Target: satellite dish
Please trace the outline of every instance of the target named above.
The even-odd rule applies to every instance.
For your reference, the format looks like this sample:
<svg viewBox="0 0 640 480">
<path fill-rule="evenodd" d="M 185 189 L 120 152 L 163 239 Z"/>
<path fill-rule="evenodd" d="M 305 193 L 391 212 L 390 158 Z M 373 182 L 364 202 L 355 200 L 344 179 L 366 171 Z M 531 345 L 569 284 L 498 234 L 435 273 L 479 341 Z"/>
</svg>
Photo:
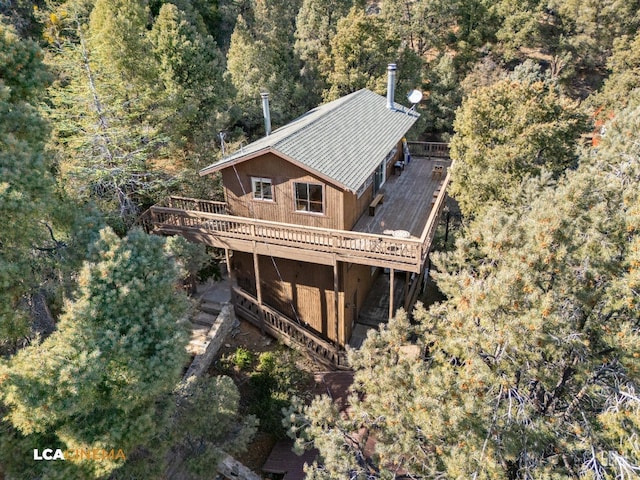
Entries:
<svg viewBox="0 0 640 480">
<path fill-rule="evenodd" d="M 414 105 L 420 102 L 423 98 L 423 93 L 419 90 L 413 89 L 407 96 L 408 101 Z"/>
</svg>

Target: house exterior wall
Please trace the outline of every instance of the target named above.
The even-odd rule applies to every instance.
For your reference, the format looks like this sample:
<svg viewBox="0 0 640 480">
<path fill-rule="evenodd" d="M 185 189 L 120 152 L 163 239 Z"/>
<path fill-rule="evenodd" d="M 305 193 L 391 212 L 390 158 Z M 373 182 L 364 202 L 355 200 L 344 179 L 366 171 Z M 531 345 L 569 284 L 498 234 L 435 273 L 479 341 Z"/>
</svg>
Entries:
<svg viewBox="0 0 640 480">
<path fill-rule="evenodd" d="M 349 192 L 344 192 L 344 200 L 343 198 L 345 230 L 351 230 L 358 220 L 363 214 L 368 214 L 368 207 L 374 197 L 373 190 L 373 184 L 370 184 L 359 198 L 357 194 Z M 397 150 L 394 156 L 386 162 L 386 177 L 387 179 L 394 174 L 394 166 L 395 162 L 403 158 L 402 142 L 401 141 L 396 144 Z M 383 184 L 382 190 L 385 189 Z"/>
<path fill-rule="evenodd" d="M 325 228 L 344 229 L 343 191 L 297 166 L 270 152 L 263 155 L 222 170 L 222 175 L 225 197 L 230 212 L 234 215 L 292 224 Z M 324 213 L 297 212 L 295 206 L 294 182 L 319 184 L 323 185 Z M 251 177 L 272 179 L 273 201 L 253 199 Z"/>
<path fill-rule="evenodd" d="M 361 196 L 341 190 L 271 152 L 222 170 L 222 176 L 226 201 L 230 214 L 277 222 L 336 229 L 350 230 L 362 214 L 368 214 L 368 207 L 373 197 L 373 185 L 368 186 Z M 334 287 L 334 270 L 332 266 L 260 255 L 258 259 L 263 302 L 295 321 L 299 320 L 305 326 L 331 341 L 336 341 L 343 346 L 349 342 L 354 325 L 378 273 L 378 269 L 370 266 L 338 262 L 338 314 L 336 327 L 336 305 Z M 297 212 L 295 206 L 294 182 L 323 184 L 324 214 Z M 257 293 L 253 254 L 249 252 L 233 251 L 233 269 L 239 286 L 257 298 Z M 253 199 L 252 178 L 267 178 L 271 180 L 274 201 Z M 394 163 L 402 157 L 402 146 L 399 142 L 396 154 L 386 163 L 386 179 L 394 173 Z"/>
<path fill-rule="evenodd" d="M 345 263 L 342 266 L 344 282 L 344 311 L 343 316 L 344 320 L 341 326 L 343 332 L 342 335 L 348 341 L 350 339 L 354 325 L 357 320 L 357 317 L 363 306 L 366 298 L 378 274 L 379 269 L 364 265 Z"/>
<path fill-rule="evenodd" d="M 325 338 L 335 342 L 336 336 L 336 323 L 333 267 L 267 256 L 258 256 L 262 298 L 263 302 L 295 321 L 299 319 L 302 324 L 318 333 Z M 257 298 L 256 280 L 252 253 L 233 252 L 233 268 L 239 286 Z M 340 344 L 344 345 L 345 341 L 343 324 L 344 294 L 341 281 L 339 281 L 339 318 Z"/>
</svg>

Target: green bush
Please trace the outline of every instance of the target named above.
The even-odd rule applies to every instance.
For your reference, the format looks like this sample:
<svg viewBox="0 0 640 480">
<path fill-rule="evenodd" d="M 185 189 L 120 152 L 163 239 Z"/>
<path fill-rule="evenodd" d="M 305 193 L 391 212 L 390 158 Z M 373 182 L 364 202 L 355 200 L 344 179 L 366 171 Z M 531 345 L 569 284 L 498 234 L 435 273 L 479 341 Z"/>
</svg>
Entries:
<svg viewBox="0 0 640 480">
<path fill-rule="evenodd" d="M 285 431 L 282 425 L 282 409 L 289 406 L 292 395 L 299 394 L 305 388 L 308 381 L 307 373 L 297 367 L 294 354 L 286 349 L 278 352 L 265 352 L 260 354 L 256 368 L 248 381 L 251 388 L 251 395 L 249 411 L 260 419 L 260 430 L 270 433 L 282 439 L 285 435 Z"/>
<path fill-rule="evenodd" d="M 235 352 L 231 358 L 231 362 L 240 370 L 245 370 L 249 368 L 255 361 L 255 355 L 250 351 L 242 347 L 238 347 Z"/>
</svg>

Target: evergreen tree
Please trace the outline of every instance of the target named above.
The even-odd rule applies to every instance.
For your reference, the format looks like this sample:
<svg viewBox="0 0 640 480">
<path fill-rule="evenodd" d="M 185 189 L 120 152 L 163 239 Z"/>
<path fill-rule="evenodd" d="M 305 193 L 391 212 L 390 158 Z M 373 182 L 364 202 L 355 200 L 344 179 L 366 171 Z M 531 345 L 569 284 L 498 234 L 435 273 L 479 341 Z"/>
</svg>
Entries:
<svg viewBox="0 0 640 480">
<path fill-rule="evenodd" d="M 239 126 L 249 135 L 264 135 L 260 93 L 267 91 L 270 95 L 271 118 L 274 127 L 286 123 L 316 105 L 309 105 L 307 95 L 302 86 L 300 77 L 301 63 L 293 49 L 296 17 L 301 1 L 292 2 L 283 1 L 275 2 L 253 1 L 253 8 L 248 16 L 239 16 L 231 39 L 231 43 L 227 57 L 227 66 L 233 84 L 237 91 L 235 106 L 239 111 Z"/>
<path fill-rule="evenodd" d="M 47 111 L 54 127 L 54 148 L 59 158 L 61 178 L 69 194 L 81 202 L 96 202 L 114 227 L 123 232 L 132 224 L 142 207 L 159 199 L 175 181 L 171 172 L 158 172 L 153 162 L 167 154 L 168 138 L 160 127 L 164 92 L 156 86 L 157 68 L 147 34 L 148 11 L 140 2 L 129 0 L 99 0 L 94 6 L 73 0 L 51 13 L 50 17 L 56 19 L 46 30 L 51 43 L 50 61 L 57 79 L 50 91 L 51 108 Z"/>
<path fill-rule="evenodd" d="M 461 105 L 462 97 L 460 76 L 455 60 L 452 55 L 445 53 L 430 62 L 425 75 L 426 93 L 423 108 L 424 121 L 429 127 L 429 131 L 433 133 L 442 133 L 450 135 L 456 114 L 456 109 Z"/>
<path fill-rule="evenodd" d="M 45 86 L 50 77 L 42 62 L 42 52 L 34 42 L 21 40 L 13 28 L 7 25 L 0 18 L 0 216 L 2 223 L 0 230 L 0 343 L 15 342 L 18 338 L 29 335 L 29 322 L 25 312 L 26 298 L 42 280 L 36 273 L 37 247 L 45 247 L 49 237 L 44 222 L 50 219 L 56 200 L 54 179 L 51 172 L 52 166 L 44 148 L 49 133 L 48 126 L 37 110 L 37 106 L 42 97 Z"/>
<path fill-rule="evenodd" d="M 329 87 L 323 94 L 324 100 L 333 100 L 363 88 L 368 88 L 378 93 L 384 94 L 386 90 L 387 74 L 387 65 L 397 61 L 401 43 L 399 38 L 385 26 L 384 20 L 378 15 L 367 15 L 363 9 L 353 7 L 347 16 L 338 21 L 336 33 L 331 41 L 331 51 L 329 59 L 322 67 L 322 73 L 326 76 Z M 403 71 L 400 64 L 399 71 Z"/>
<path fill-rule="evenodd" d="M 633 37 L 626 36 L 618 37 L 614 43 L 614 50 L 607 62 L 607 66 L 610 73 L 601 90 L 592 96 L 589 101 L 599 112 L 599 116 L 605 119 L 613 112 L 623 109 L 628 105 L 632 92 L 637 92 L 640 87 L 640 32 Z"/>
<path fill-rule="evenodd" d="M 528 176 L 535 176 L 546 170 L 557 176 L 568 167 L 575 164 L 574 142 L 580 134 L 586 131 L 585 118 L 575 105 L 557 94 L 552 84 L 536 79 L 538 75 L 534 69 L 532 78 L 525 70 L 515 71 L 515 76 L 476 91 L 466 99 L 456 116 L 454 126 L 456 133 L 451 142 L 451 156 L 456 162 L 452 169 L 452 182 L 450 192 L 458 201 L 464 214 L 476 215 L 494 202 L 510 202 L 513 195 L 518 193 L 521 181 Z"/>
<path fill-rule="evenodd" d="M 315 103 L 320 103 L 322 91 L 327 88 L 326 77 L 321 75 L 321 65 L 329 60 L 330 52 L 330 43 L 336 32 L 338 21 L 347 15 L 349 11 L 354 4 L 353 0 L 304 0 L 296 18 L 295 51 L 303 63 L 302 77 L 310 93 L 315 96 Z M 356 7 L 364 8 L 360 1 Z"/>
<path fill-rule="evenodd" d="M 522 57 L 521 48 L 543 47 L 543 27 L 549 25 L 548 15 L 545 11 L 546 5 L 539 0 L 529 0 L 525 1 L 513 0 L 502 0 L 494 4 L 492 11 L 501 20 L 500 27 L 496 32 L 496 36 L 502 55 L 508 60 Z"/>
<path fill-rule="evenodd" d="M 634 35 L 640 25 L 640 3 L 636 0 L 625 1 L 609 0 L 569 0 L 563 1 L 554 0 L 548 3 L 555 16 L 554 20 L 561 25 L 561 31 L 559 47 L 572 53 L 578 66 L 595 69 L 605 67 L 607 58 L 611 54 L 615 38 L 625 35 Z"/>
<path fill-rule="evenodd" d="M 158 72 L 162 87 L 162 116 L 158 119 L 162 124 L 162 130 L 169 135 L 176 147 L 188 152 L 192 156 L 200 153 L 204 146 L 209 148 L 217 132 L 224 128 L 227 120 L 223 118 L 222 112 L 226 109 L 232 94 L 230 85 L 225 75 L 225 61 L 212 36 L 198 28 L 198 16 L 190 17 L 187 13 L 171 3 L 166 3 L 161 8 L 150 33 L 154 56 L 158 65 Z M 198 170 L 198 166 L 185 161 L 184 169 Z"/>
<path fill-rule="evenodd" d="M 179 397 L 178 410 L 174 427 L 179 434 L 177 436 L 188 451 L 187 466 L 190 472 L 197 475 L 204 480 L 211 477 L 212 466 L 217 464 L 223 451 L 227 454 L 234 454 L 245 451 L 249 441 L 256 432 L 258 421 L 252 416 L 248 416 L 244 419 L 239 419 L 240 394 L 232 379 L 224 376 L 196 379 L 192 377 L 179 387 L 178 392 Z M 203 408 L 203 405 L 210 405 L 210 408 Z"/>
<path fill-rule="evenodd" d="M 2 366 L 0 398 L 5 410 L 2 441 L 2 458 L 8 472 L 20 479 L 37 474 L 52 478 L 70 478 L 101 477 L 122 465 L 122 458 L 97 462 L 75 459 L 64 462 L 32 462 L 32 448 L 91 449 L 121 449 L 128 456 L 138 444 L 152 447 L 151 440 L 161 427 L 170 396 L 186 360 L 186 334 L 179 320 L 185 313 L 187 301 L 176 289 L 177 271 L 163 251 L 163 240 L 134 229 L 126 238 L 120 239 L 109 229 L 105 229 L 91 251 L 92 261 L 85 264 L 80 274 L 79 291 L 75 298 L 69 301 L 54 333 L 41 343 L 24 348 Z"/>
<path fill-rule="evenodd" d="M 640 421 L 640 399 L 637 394 L 640 369 L 638 243 L 640 239 L 640 150 L 635 140 L 640 132 L 640 107 L 621 113 L 597 152 L 584 151 L 579 169 L 568 171 L 555 187 L 546 187 L 545 179 L 532 179 L 512 206 L 495 206 L 472 222 L 452 253 L 435 256 L 438 283 L 448 300 L 427 310 L 417 308 L 412 325 L 402 313 L 378 332 L 371 332 L 362 349 L 349 357 L 356 371 L 349 411 L 340 414 L 326 398 L 292 412 L 289 420 L 300 447 L 313 444 L 320 450 L 320 462 L 311 468 L 309 478 L 463 478 L 516 480 L 522 478 L 636 478 L 640 473 L 640 459 L 636 439 Z M 404 346 L 414 339 L 421 348 L 424 358 L 407 355 Z"/>
</svg>

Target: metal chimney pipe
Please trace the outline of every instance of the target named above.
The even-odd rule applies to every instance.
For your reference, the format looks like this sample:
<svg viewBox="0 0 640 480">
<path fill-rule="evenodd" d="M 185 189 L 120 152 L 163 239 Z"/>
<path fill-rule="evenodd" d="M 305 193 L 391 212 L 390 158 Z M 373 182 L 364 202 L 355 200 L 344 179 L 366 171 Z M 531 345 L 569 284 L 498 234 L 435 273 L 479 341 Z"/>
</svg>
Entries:
<svg viewBox="0 0 640 480">
<path fill-rule="evenodd" d="M 395 63 L 389 64 L 387 69 L 388 73 L 387 96 L 387 107 L 391 110 L 395 110 L 394 103 L 395 94 L 395 90 L 396 72 L 397 68 Z"/>
<path fill-rule="evenodd" d="M 269 136 L 271 132 L 271 121 L 270 117 L 269 98 L 269 92 L 262 92 L 261 94 L 264 120 L 266 136 Z"/>
</svg>

